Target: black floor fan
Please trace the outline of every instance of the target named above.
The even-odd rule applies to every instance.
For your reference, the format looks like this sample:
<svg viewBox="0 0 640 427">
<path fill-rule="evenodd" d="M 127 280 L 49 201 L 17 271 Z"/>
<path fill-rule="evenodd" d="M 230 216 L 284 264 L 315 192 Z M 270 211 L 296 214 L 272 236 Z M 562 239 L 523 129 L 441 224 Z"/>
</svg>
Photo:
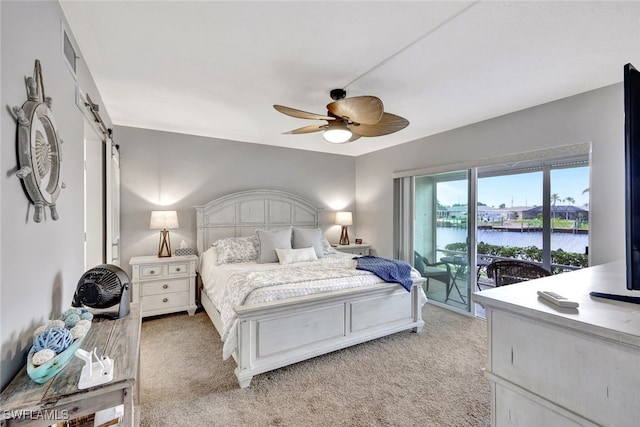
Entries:
<svg viewBox="0 0 640 427">
<path fill-rule="evenodd" d="M 117 319 L 129 315 L 129 277 L 122 269 L 115 265 L 109 264 L 103 264 L 92 268 L 83 274 L 78 283 L 72 304 L 75 307 L 84 307 L 96 317 L 102 317 L 110 319 Z"/>
</svg>

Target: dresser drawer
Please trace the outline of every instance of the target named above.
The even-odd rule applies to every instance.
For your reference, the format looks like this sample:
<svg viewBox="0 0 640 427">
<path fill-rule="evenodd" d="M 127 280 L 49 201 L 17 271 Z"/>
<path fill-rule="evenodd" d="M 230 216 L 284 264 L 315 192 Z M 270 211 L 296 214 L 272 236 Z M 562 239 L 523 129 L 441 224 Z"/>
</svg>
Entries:
<svg viewBox="0 0 640 427">
<path fill-rule="evenodd" d="M 168 267 L 168 275 L 171 276 L 184 275 L 189 273 L 189 264 L 187 263 L 175 263 L 173 264 L 169 264 Z"/>
<path fill-rule="evenodd" d="M 188 292 L 189 288 L 189 278 L 185 278 L 181 279 L 162 280 L 154 282 L 147 282 L 142 285 L 142 296 L 162 294 L 180 292 Z"/>
<path fill-rule="evenodd" d="M 560 414 L 534 401 L 514 392 L 499 384 L 495 384 L 495 391 L 496 395 L 495 416 L 497 426 L 532 427 L 546 426 L 561 427 L 577 427 L 594 425 L 585 420 L 575 421 L 567 418 Z M 536 414 L 533 418 L 531 414 Z"/>
<path fill-rule="evenodd" d="M 146 278 L 146 279 L 166 276 L 165 265 L 141 265 L 140 270 L 141 278 Z"/>
<path fill-rule="evenodd" d="M 596 340 L 586 334 L 570 333 L 559 327 L 498 311 L 493 311 L 491 321 L 490 369 L 493 374 L 521 387 L 575 413 L 580 414 L 596 423 L 606 425 L 608 419 L 613 419 L 621 413 L 629 413 L 630 408 L 637 408 L 637 396 L 624 391 L 636 389 L 640 383 L 640 371 L 637 367 L 640 354 L 637 349 L 602 340 Z"/>
<path fill-rule="evenodd" d="M 144 296 L 142 298 L 142 310 L 145 311 L 161 310 L 169 308 L 187 306 L 188 304 L 189 296 L 188 292 L 178 292 L 174 293 L 170 293 Z"/>
</svg>

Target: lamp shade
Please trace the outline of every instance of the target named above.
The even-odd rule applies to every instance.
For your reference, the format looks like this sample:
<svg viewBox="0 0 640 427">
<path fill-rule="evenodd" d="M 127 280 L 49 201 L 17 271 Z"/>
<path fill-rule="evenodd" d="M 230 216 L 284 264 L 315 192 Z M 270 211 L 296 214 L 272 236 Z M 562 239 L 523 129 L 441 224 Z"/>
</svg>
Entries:
<svg viewBox="0 0 640 427">
<path fill-rule="evenodd" d="M 174 229 L 179 228 L 177 213 L 176 211 L 152 211 L 151 214 L 150 225 L 150 229 Z"/>
<path fill-rule="evenodd" d="M 352 216 L 352 212 L 348 211 L 341 211 L 343 212 L 338 212 L 336 213 L 335 222 L 336 224 L 345 226 L 354 224 L 353 223 Z"/>
<path fill-rule="evenodd" d="M 327 129 L 323 133 L 323 137 L 327 142 L 336 143 L 344 143 L 349 141 L 352 136 L 352 132 L 346 125 L 344 122 L 338 120 L 334 121 L 328 123 Z"/>
</svg>

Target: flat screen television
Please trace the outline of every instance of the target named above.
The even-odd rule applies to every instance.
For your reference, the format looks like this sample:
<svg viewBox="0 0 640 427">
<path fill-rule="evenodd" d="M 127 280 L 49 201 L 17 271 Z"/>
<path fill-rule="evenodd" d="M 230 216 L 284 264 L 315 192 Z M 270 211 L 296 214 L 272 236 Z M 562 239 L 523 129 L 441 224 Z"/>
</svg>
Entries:
<svg viewBox="0 0 640 427">
<path fill-rule="evenodd" d="M 625 115 L 625 159 L 626 237 L 627 290 L 640 290 L 640 73 L 630 64 L 625 64 L 624 69 L 624 93 Z"/>
<path fill-rule="evenodd" d="M 624 89 L 625 137 L 624 143 L 625 151 L 625 204 L 626 250 L 626 289 L 631 290 L 640 290 L 640 72 L 630 64 L 625 64 L 624 69 Z M 592 296 L 607 298 L 629 302 L 640 303 L 640 297 L 591 292 Z"/>
</svg>

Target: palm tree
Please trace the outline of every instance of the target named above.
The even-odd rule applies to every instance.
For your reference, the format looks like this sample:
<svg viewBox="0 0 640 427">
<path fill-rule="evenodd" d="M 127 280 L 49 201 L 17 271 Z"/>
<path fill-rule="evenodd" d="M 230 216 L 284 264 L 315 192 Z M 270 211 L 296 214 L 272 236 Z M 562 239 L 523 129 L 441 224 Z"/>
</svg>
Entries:
<svg viewBox="0 0 640 427">
<path fill-rule="evenodd" d="M 550 197 L 552 206 L 552 217 L 554 216 L 554 210 L 553 208 L 555 208 L 557 202 L 562 200 L 558 194 L 557 193 L 553 193 Z"/>
<path fill-rule="evenodd" d="M 575 199 L 573 197 L 569 196 L 570 197 L 567 197 L 563 200 L 569 203 L 571 205 L 575 204 Z M 565 219 L 568 220 L 568 211 L 566 211 L 565 215 Z"/>
</svg>

